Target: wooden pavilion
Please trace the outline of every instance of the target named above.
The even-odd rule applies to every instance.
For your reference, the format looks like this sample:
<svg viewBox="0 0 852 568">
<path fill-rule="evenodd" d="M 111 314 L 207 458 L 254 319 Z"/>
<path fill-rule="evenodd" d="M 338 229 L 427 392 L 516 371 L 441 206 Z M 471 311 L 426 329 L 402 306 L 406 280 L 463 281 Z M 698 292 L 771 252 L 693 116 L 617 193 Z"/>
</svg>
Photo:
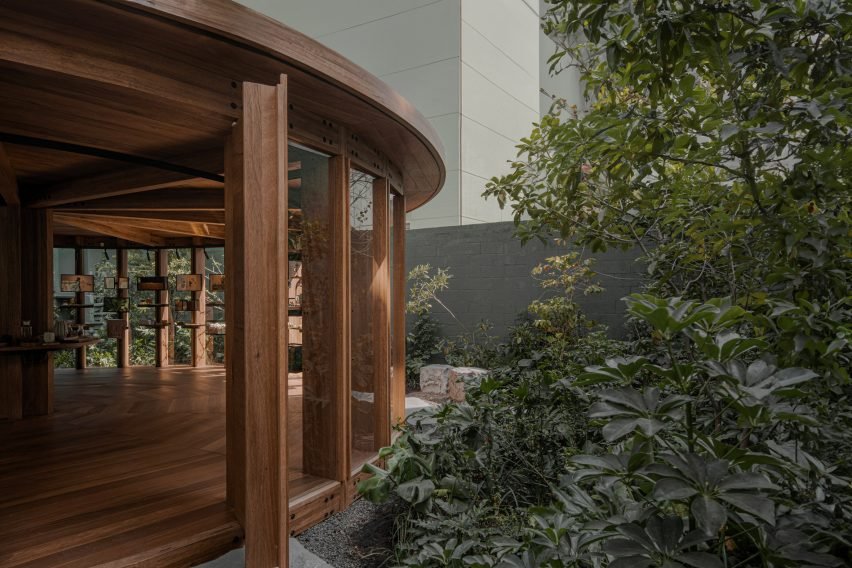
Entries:
<svg viewBox="0 0 852 568">
<path fill-rule="evenodd" d="M 192 566 L 245 543 L 248 568 L 287 566 L 288 538 L 350 504 L 363 466 L 391 441 L 393 423 L 404 415 L 404 215 L 437 194 L 445 175 L 441 144 L 430 125 L 406 100 L 359 67 L 300 33 L 229 0 L 4 0 L 0 7 L 0 485 L 0 567 Z M 149 331 L 154 336 L 154 366 L 134 366 L 129 355 L 134 331 L 125 309 L 111 318 L 115 367 L 87 368 L 86 350 L 97 338 L 64 336 L 66 328 L 82 329 L 94 299 L 84 257 L 94 249 L 114 258 L 112 305 L 131 300 L 134 289 L 151 290 Z M 179 310 L 187 313 L 180 325 L 192 337 L 189 364 L 175 365 L 170 349 Z M 208 348 L 214 306 L 226 335 L 224 365 L 209 360 Z M 224 275 L 214 280 L 205 267 L 205 249 L 224 247 Z M 153 259 L 151 273 L 131 279 L 127 259 L 142 249 Z M 169 274 L 169 249 L 188 250 L 192 274 Z M 54 369 L 61 350 L 77 353 L 75 369 Z M 73 270 L 60 268 L 55 250 L 73 249 Z M 224 289 L 221 305 L 209 305 L 210 288 Z M 73 326 L 55 325 L 70 313 Z M 189 289 L 181 301 L 169 294 Z M 70 294 L 57 305 L 60 288 Z"/>
</svg>

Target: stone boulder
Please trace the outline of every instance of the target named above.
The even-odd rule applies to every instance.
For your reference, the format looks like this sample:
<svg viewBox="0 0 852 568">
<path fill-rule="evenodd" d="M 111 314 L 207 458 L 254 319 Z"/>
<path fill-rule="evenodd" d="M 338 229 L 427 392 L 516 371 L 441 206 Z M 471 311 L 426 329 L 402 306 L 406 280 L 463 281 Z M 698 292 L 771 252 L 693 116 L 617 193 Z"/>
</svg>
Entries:
<svg viewBox="0 0 852 568">
<path fill-rule="evenodd" d="M 420 390 L 427 393 L 443 394 L 447 393 L 449 372 L 453 367 L 449 365 L 431 364 L 422 367 L 420 371 Z"/>
<path fill-rule="evenodd" d="M 478 385 L 483 376 L 487 375 L 488 371 L 484 369 L 471 367 L 457 367 L 450 369 L 448 375 L 448 381 L 447 392 L 450 399 L 456 402 L 461 402 L 465 400 L 465 393 L 466 385 Z"/>
</svg>

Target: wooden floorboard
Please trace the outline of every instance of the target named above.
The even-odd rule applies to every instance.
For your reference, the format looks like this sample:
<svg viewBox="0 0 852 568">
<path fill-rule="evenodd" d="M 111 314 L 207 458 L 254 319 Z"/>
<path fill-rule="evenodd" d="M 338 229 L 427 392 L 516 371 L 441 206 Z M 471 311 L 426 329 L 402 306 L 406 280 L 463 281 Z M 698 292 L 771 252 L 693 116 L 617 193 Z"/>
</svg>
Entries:
<svg viewBox="0 0 852 568">
<path fill-rule="evenodd" d="M 151 368 L 60 370 L 56 372 L 56 410 L 54 415 L 0 424 L 0 566 L 6 568 L 74 568 L 144 566 L 189 566 L 223 553 L 240 544 L 241 529 L 225 504 L 225 380 L 223 367 L 198 368 L 178 367 L 166 369 Z M 327 486 L 328 481 L 294 470 L 289 473 L 291 501 Z M 291 441 L 301 439 L 301 384 L 290 389 Z M 300 457 L 301 447 L 291 448 Z"/>
</svg>

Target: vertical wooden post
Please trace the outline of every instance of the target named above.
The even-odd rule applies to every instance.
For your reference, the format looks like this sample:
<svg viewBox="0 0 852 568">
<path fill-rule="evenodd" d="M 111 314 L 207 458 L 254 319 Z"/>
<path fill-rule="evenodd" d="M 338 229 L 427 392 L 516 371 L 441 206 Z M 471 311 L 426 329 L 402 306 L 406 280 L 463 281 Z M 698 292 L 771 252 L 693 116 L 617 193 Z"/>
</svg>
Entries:
<svg viewBox="0 0 852 568">
<path fill-rule="evenodd" d="M 406 339 L 405 309 L 407 289 L 407 275 L 405 261 L 405 229 L 406 217 L 404 196 L 395 193 L 393 201 L 393 229 L 391 237 L 393 241 L 393 261 L 392 275 L 393 281 L 392 290 L 393 296 L 391 305 L 393 334 L 392 339 L 392 367 L 393 371 L 391 381 L 391 404 L 392 420 L 394 424 L 404 422 L 406 415 L 406 368 L 405 361 Z"/>
<path fill-rule="evenodd" d="M 21 207 L 9 205 L 0 207 L 0 283 L 0 337 L 11 340 L 19 336 L 22 319 L 21 308 Z M 22 417 L 23 386 L 21 356 L 0 356 L 0 420 L 5 419 L 16 420 Z"/>
<path fill-rule="evenodd" d="M 374 353 L 373 363 L 374 383 L 374 437 L 375 449 L 390 445 L 391 430 L 390 425 L 390 340 L 390 269 L 389 249 L 390 239 L 389 184 L 387 178 L 377 178 L 373 184 L 373 237 L 372 241 L 373 255 L 373 276 L 370 288 L 372 311 L 371 315 Z"/>
<path fill-rule="evenodd" d="M 80 247 L 79 243 L 75 243 L 75 274 L 83 274 L 85 269 L 85 251 Z M 85 369 L 87 366 L 87 349 L 85 346 L 75 351 L 76 365 L 76 369 Z M 85 308 L 77 308 L 75 311 L 76 315 L 75 320 L 77 324 L 85 324 Z M 80 305 L 85 304 L 85 292 L 77 292 L 75 295 L 75 304 Z"/>
<path fill-rule="evenodd" d="M 21 229 L 21 290 L 21 318 L 31 321 L 34 333 L 38 335 L 54 329 L 53 293 L 53 238 L 52 213 L 45 209 L 23 209 Z M 53 396 L 54 358 L 52 353 L 39 353 L 26 354 L 22 359 L 22 374 L 25 378 L 23 386 L 23 416 L 38 416 L 53 413 Z"/>
<path fill-rule="evenodd" d="M 119 315 L 119 318 L 123 320 L 125 329 L 122 333 L 122 337 L 117 340 L 117 364 L 118 368 L 130 368 L 130 341 L 129 318 L 129 311 Z M 117 256 L 116 262 L 117 264 L 117 278 L 129 278 L 128 250 L 124 248 L 120 248 L 116 250 Z M 129 298 L 129 289 L 117 289 L 117 298 Z"/>
<path fill-rule="evenodd" d="M 193 247 L 192 252 L 192 273 L 202 275 L 202 290 L 197 292 L 192 292 L 192 299 L 197 303 L 197 307 L 192 313 L 192 323 L 196 325 L 191 329 L 192 342 L 192 367 L 201 367 L 207 365 L 206 346 L 207 341 L 206 326 L 206 278 L 204 278 L 206 270 L 206 260 L 203 247 Z"/>
<path fill-rule="evenodd" d="M 287 215 L 288 211 L 287 160 L 286 76 L 277 87 L 243 83 L 243 115 L 229 144 L 230 155 L 226 161 L 226 242 L 230 241 L 227 258 L 230 275 L 226 287 L 235 289 L 228 296 L 236 302 L 228 304 L 226 329 L 229 336 L 228 369 L 244 396 L 245 476 L 244 526 L 246 535 L 246 568 L 286 567 L 288 563 L 288 525 L 286 424 L 287 410 L 287 304 L 288 292 Z M 229 454 L 228 467 L 233 464 Z"/>
<path fill-rule="evenodd" d="M 350 200 L 349 189 L 351 164 L 349 159 L 336 156 L 330 160 L 329 180 L 331 195 L 331 220 L 333 291 L 332 289 L 331 308 L 333 314 L 333 340 L 329 346 L 333 357 L 333 376 L 337 382 L 337 405 L 338 415 L 331 418 L 338 423 L 336 443 L 339 452 L 336 466 L 339 468 L 337 479 L 348 480 L 350 476 L 352 467 L 351 382 L 351 332 L 350 261 L 351 235 L 350 226 Z"/>
<path fill-rule="evenodd" d="M 169 363 L 169 332 L 168 327 L 163 323 L 169 321 L 169 311 L 168 307 L 156 307 L 154 310 L 156 315 L 155 320 L 158 326 L 155 330 L 156 337 L 155 346 L 155 363 L 156 367 L 167 367 Z M 168 251 L 165 249 L 157 249 L 155 255 L 155 270 L 157 276 L 168 276 Z M 169 300 L 168 290 L 164 291 L 159 291 L 155 293 L 155 303 L 161 305 L 168 304 Z"/>
</svg>

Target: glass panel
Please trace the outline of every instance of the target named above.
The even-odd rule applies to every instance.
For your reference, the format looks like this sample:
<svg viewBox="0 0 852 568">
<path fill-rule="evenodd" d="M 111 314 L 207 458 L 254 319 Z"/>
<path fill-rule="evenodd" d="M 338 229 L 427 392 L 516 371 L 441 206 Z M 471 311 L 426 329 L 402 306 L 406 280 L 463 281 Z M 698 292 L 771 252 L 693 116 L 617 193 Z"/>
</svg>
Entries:
<svg viewBox="0 0 852 568">
<path fill-rule="evenodd" d="M 375 402 L 374 371 L 375 361 L 371 285 L 373 278 L 373 240 L 374 236 L 373 217 L 373 176 L 352 169 L 350 173 L 349 207 L 350 233 L 351 355 L 351 395 L 352 471 L 356 470 L 375 455 Z"/>
<path fill-rule="evenodd" d="M 341 377 L 335 376 L 332 358 L 334 335 L 331 301 L 334 288 L 332 259 L 331 202 L 329 192 L 329 157 L 291 144 L 289 151 L 289 179 L 288 206 L 289 210 L 288 337 L 288 449 L 290 498 L 298 496 L 335 476 L 333 465 L 338 457 L 335 448 L 334 410 L 335 386 Z"/>
<path fill-rule="evenodd" d="M 83 274 L 94 274 L 94 293 L 86 294 L 85 304 L 94 306 L 93 308 L 84 310 L 85 323 L 91 327 L 87 331 L 95 337 L 101 338 L 101 342 L 87 349 L 87 366 L 92 367 L 117 367 L 117 339 L 107 339 L 106 320 L 112 318 L 113 314 L 105 312 L 103 299 L 108 296 L 115 296 L 115 291 L 105 289 L 105 277 L 115 278 L 117 270 L 117 258 L 115 249 L 102 250 L 96 249 L 86 249 L 83 254 L 84 266 Z"/>
<path fill-rule="evenodd" d="M 192 266 L 192 249 L 188 248 L 168 250 L 168 270 L 171 291 L 170 298 L 171 305 L 169 312 L 171 325 L 169 327 L 169 359 L 171 364 L 185 365 L 192 363 L 192 354 L 191 350 L 192 336 L 190 328 L 177 327 L 175 323 L 179 321 L 186 323 L 191 322 L 191 312 L 184 309 L 192 306 L 182 306 L 181 303 L 192 299 L 192 293 L 188 291 L 176 291 L 176 276 L 180 274 L 190 274 Z M 180 306 L 181 310 L 176 309 Z"/>
<path fill-rule="evenodd" d="M 225 318 L 224 289 L 215 281 L 216 286 L 211 286 L 211 275 L 225 275 L 225 260 L 223 247 L 211 247 L 205 249 L 206 306 L 207 338 L 207 360 L 211 363 L 224 364 L 225 332 L 224 322 Z"/>
<path fill-rule="evenodd" d="M 151 250 L 139 249 L 129 249 L 128 254 L 128 263 L 130 311 L 130 333 L 131 337 L 130 352 L 130 359 L 131 365 L 153 366 L 155 362 L 155 348 L 156 334 L 154 329 L 142 325 L 152 323 L 155 317 L 154 308 L 139 307 L 145 300 L 154 303 L 156 298 L 156 293 L 137 289 L 137 277 L 155 275 L 155 252 Z"/>
<path fill-rule="evenodd" d="M 53 286 L 55 301 L 54 316 L 55 322 L 68 321 L 75 321 L 76 310 L 61 307 L 63 303 L 74 303 L 76 295 L 72 292 L 62 292 L 60 282 L 61 274 L 75 274 L 75 251 L 71 248 L 55 248 L 53 256 L 54 280 Z M 59 368 L 76 368 L 76 357 L 73 349 L 54 352 L 54 367 Z"/>
</svg>

